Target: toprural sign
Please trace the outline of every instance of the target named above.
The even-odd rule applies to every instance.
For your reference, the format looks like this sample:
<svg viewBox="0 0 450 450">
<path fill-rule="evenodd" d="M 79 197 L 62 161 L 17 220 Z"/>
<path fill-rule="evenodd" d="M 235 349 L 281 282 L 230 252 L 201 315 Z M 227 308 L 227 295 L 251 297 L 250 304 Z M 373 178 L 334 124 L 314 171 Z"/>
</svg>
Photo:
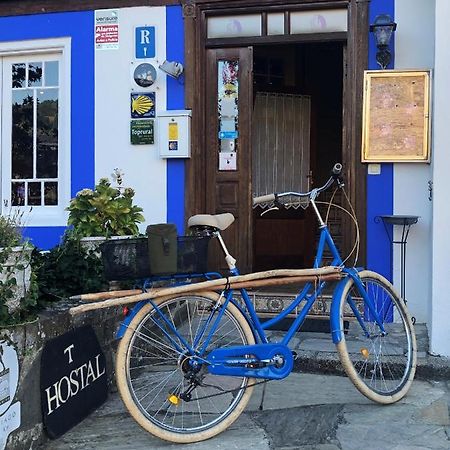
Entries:
<svg viewBox="0 0 450 450">
<path fill-rule="evenodd" d="M 41 361 L 41 400 L 43 415 L 43 421 L 48 434 L 52 439 L 60 436 L 83 419 L 94 409 L 103 403 L 107 396 L 107 380 L 105 364 L 105 359 L 93 330 L 90 326 L 84 326 L 47 342 L 44 348 Z"/>
</svg>

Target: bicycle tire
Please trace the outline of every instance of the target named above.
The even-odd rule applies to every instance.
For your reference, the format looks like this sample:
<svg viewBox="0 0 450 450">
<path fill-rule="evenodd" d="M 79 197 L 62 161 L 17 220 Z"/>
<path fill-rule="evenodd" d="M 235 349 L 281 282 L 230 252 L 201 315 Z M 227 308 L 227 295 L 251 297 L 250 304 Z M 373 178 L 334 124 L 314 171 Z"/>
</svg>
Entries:
<svg viewBox="0 0 450 450">
<path fill-rule="evenodd" d="M 164 440 L 177 443 L 191 443 L 208 439 L 222 432 L 238 418 L 249 401 L 253 388 L 254 378 L 215 376 L 206 372 L 203 382 L 207 386 L 197 387 L 193 393 L 193 401 L 187 402 L 180 400 L 181 405 L 176 406 L 168 400 L 174 389 L 185 389 L 185 367 L 186 355 L 180 355 L 152 319 L 156 312 L 150 303 L 144 306 L 131 321 L 118 347 L 116 362 L 116 373 L 118 389 L 123 402 L 133 418 L 147 431 Z M 216 293 L 203 292 L 180 296 L 167 297 L 155 300 L 159 308 L 168 318 L 182 336 L 186 336 L 191 344 L 204 318 L 200 313 L 215 305 L 219 297 Z M 206 353 L 217 346 L 255 344 L 253 332 L 245 316 L 233 304 L 229 302 Z M 216 394 L 234 387 L 237 391 L 212 398 L 200 399 L 205 394 Z M 154 398 L 146 409 L 145 400 L 153 392 Z M 167 380 L 158 392 L 154 385 L 161 385 L 163 379 Z M 170 366 L 172 375 L 167 375 L 167 370 Z M 142 392 L 149 385 L 150 392 Z M 161 345 L 155 347 L 155 339 Z M 220 410 L 222 404 L 224 404 L 224 411 Z M 156 401 L 156 406 L 149 407 Z M 220 384 L 219 388 L 213 383 Z"/>
<path fill-rule="evenodd" d="M 399 401 L 408 391 L 413 380 L 416 368 L 417 352 L 415 333 L 411 319 L 403 301 L 398 295 L 392 285 L 382 276 L 375 272 L 364 270 L 359 275 L 369 295 L 375 299 L 375 306 L 383 321 L 387 335 L 383 336 L 376 331 L 379 327 L 366 311 L 361 315 L 368 330 L 372 332 L 370 338 L 366 336 L 363 329 L 357 320 L 351 321 L 346 335 L 343 331 L 341 341 L 336 345 L 344 370 L 357 389 L 366 397 L 378 403 L 389 404 Z M 349 294 L 353 298 L 362 296 L 358 292 L 353 279 L 349 277 L 340 299 L 340 328 L 344 331 L 344 310 Z"/>
</svg>

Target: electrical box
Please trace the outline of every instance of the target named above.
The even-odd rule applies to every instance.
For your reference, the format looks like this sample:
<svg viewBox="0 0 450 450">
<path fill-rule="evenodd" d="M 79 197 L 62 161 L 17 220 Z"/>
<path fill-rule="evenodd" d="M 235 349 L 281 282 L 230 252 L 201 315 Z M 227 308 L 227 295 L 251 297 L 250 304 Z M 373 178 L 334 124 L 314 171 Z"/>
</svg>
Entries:
<svg viewBox="0 0 450 450">
<path fill-rule="evenodd" d="M 191 141 L 190 137 L 191 119 L 191 110 L 172 110 L 170 111 L 162 111 L 158 112 L 158 132 L 159 138 L 158 140 L 159 154 L 161 158 L 190 158 L 190 153 Z"/>
</svg>

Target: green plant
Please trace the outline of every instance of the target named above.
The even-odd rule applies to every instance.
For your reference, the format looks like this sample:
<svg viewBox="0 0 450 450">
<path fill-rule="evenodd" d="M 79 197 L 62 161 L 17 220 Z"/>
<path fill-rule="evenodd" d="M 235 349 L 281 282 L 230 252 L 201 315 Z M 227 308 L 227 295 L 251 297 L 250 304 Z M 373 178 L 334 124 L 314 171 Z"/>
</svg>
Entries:
<svg viewBox="0 0 450 450">
<path fill-rule="evenodd" d="M 37 252 L 33 256 L 33 264 L 36 270 L 37 283 L 39 287 L 38 305 L 44 306 L 50 301 L 60 300 L 77 294 L 107 290 L 108 284 L 103 275 L 103 265 L 101 260 L 95 251 L 91 251 L 81 246 L 78 238 L 73 231 L 68 230 L 64 235 L 61 244 L 55 247 L 48 252 L 42 253 Z"/>
<path fill-rule="evenodd" d="M 23 238 L 21 231 L 23 213 L 19 212 L 6 216 L 0 216 L 0 325 L 8 325 L 17 323 L 27 319 L 36 306 L 37 298 L 37 290 L 36 279 L 30 266 L 31 262 L 32 246 L 27 240 Z"/>
<path fill-rule="evenodd" d="M 141 213 L 143 208 L 133 205 L 134 190 L 130 188 L 124 188 L 120 185 L 122 179 L 116 168 L 116 176 L 119 186 L 115 187 L 111 186 L 111 182 L 106 178 L 101 178 L 94 189 L 84 189 L 77 193 L 76 197 L 72 199 L 68 208 L 69 213 L 68 224 L 73 226 L 75 234 L 79 237 L 101 236 L 108 237 L 114 235 L 137 235 L 139 231 L 137 225 L 145 220 Z"/>
</svg>

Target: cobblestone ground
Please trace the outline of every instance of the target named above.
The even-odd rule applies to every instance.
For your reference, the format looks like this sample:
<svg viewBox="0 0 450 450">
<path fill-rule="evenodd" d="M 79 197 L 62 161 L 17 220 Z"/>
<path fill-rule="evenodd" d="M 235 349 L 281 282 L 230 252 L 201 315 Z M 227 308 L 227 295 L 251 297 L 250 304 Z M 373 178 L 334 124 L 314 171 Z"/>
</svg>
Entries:
<svg viewBox="0 0 450 450">
<path fill-rule="evenodd" d="M 247 410 L 227 431 L 207 441 L 186 446 L 197 450 L 227 449 L 329 450 L 450 450 L 450 421 L 449 417 L 450 397 L 450 381 L 415 381 L 406 398 L 394 405 L 384 406 L 375 404 L 359 394 L 347 378 L 337 376 L 294 373 L 285 380 L 267 383 L 263 412 L 259 410 L 262 392 L 261 387 L 256 388 Z M 107 403 L 63 437 L 43 446 L 42 450 L 94 449 L 99 450 L 131 450 L 180 448 L 180 446 L 161 441 L 145 432 L 128 416 L 117 394 L 112 394 Z"/>
</svg>

